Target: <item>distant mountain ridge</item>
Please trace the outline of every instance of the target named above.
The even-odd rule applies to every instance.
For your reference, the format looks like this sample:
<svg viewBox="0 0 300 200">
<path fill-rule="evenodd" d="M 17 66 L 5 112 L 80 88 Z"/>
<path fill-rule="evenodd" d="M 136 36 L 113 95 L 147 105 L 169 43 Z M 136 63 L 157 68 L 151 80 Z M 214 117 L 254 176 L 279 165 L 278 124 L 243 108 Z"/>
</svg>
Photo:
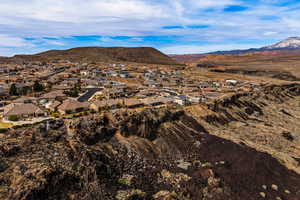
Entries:
<svg viewBox="0 0 300 200">
<path fill-rule="evenodd" d="M 247 54 L 253 54 L 251 53 L 257 54 L 272 55 L 293 54 L 300 54 L 300 37 L 290 37 L 277 43 L 273 45 L 267 46 L 260 48 L 252 48 L 244 50 L 240 50 L 220 51 L 212 52 L 204 54 L 196 54 L 172 55 L 168 55 L 179 62 L 189 62 L 197 60 L 202 58 L 207 55 L 214 54 L 238 55 Z"/>
<path fill-rule="evenodd" d="M 52 50 L 32 55 L 17 55 L 13 57 L 7 58 L 0 58 L 0 61 L 5 62 L 39 61 L 62 60 L 66 60 L 78 62 L 130 62 L 150 64 L 164 64 L 166 65 L 179 64 L 174 60 L 156 49 L 149 47 L 80 47 L 66 50 Z"/>
<path fill-rule="evenodd" d="M 261 48 L 264 49 L 272 49 L 270 50 L 275 49 L 299 49 L 300 47 L 300 37 L 292 37 L 288 38 L 273 45 L 268 46 Z"/>
</svg>

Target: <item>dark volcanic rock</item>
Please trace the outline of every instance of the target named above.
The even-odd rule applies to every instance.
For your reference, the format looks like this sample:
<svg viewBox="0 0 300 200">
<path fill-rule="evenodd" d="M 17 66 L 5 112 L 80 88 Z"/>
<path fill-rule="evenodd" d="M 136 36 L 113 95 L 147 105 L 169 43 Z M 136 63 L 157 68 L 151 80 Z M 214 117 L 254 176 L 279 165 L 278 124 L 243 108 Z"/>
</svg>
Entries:
<svg viewBox="0 0 300 200">
<path fill-rule="evenodd" d="M 266 104 L 261 104 L 261 98 L 282 105 L 289 98 L 296 98 L 300 90 L 299 84 L 282 86 L 270 86 L 264 89 L 259 97 L 255 94 L 239 94 L 214 103 L 207 108 L 212 114 L 197 118 L 182 110 L 171 107 L 167 108 L 147 109 L 139 112 L 131 111 L 119 111 L 101 116 L 97 115 L 84 117 L 76 120 L 56 121 L 50 123 L 53 128 L 47 131 L 43 125 L 18 129 L 9 131 L 0 141 L 0 199 L 23 200 L 71 199 L 75 200 L 112 200 L 145 199 L 212 200 L 223 199 L 242 200 L 240 199 L 255 200 L 260 199 L 264 195 L 269 199 L 275 199 L 279 197 L 286 200 L 294 200 L 299 199 L 300 183 L 300 175 L 290 170 L 268 153 L 260 152 L 244 143 L 239 143 L 213 135 L 208 125 L 224 130 L 233 122 L 245 123 L 265 114 Z"/>
</svg>

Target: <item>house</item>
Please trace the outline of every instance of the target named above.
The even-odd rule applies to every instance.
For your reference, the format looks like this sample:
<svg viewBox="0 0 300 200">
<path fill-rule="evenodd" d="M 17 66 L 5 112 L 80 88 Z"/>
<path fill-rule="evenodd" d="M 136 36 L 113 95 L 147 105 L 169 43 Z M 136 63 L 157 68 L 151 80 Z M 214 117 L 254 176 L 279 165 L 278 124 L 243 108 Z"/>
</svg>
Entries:
<svg viewBox="0 0 300 200">
<path fill-rule="evenodd" d="M 13 116 L 18 117 L 16 118 L 25 120 L 32 117 L 42 117 L 47 116 L 47 113 L 42 110 L 37 106 L 31 103 L 25 104 L 19 103 L 17 104 L 13 103 L 4 107 L 3 117 L 8 120 Z"/>
<path fill-rule="evenodd" d="M 223 95 L 218 92 L 207 92 L 203 94 L 205 95 L 205 97 L 209 99 L 214 99 L 218 98 L 222 96 Z"/>
<path fill-rule="evenodd" d="M 97 101 L 91 104 L 90 107 L 92 110 L 96 111 L 100 111 L 104 109 L 115 109 L 119 107 L 121 107 L 121 101 L 118 99 L 113 99 L 109 100 Z"/>
<path fill-rule="evenodd" d="M 5 88 L 1 87 L 0 88 L 0 99 L 7 99 L 9 96 L 9 90 Z"/>
<path fill-rule="evenodd" d="M 53 112 L 56 112 L 58 107 L 61 103 L 62 102 L 56 101 L 51 101 L 53 102 L 48 102 L 50 103 L 46 104 L 46 108 Z"/>
<path fill-rule="evenodd" d="M 129 78 L 129 73 L 127 72 L 122 72 L 121 74 L 120 72 L 120 77 L 123 78 Z"/>
<path fill-rule="evenodd" d="M 106 74 L 109 76 L 116 77 L 118 76 L 118 73 L 114 71 L 110 71 Z"/>
<path fill-rule="evenodd" d="M 170 103 L 170 100 L 168 98 L 162 97 L 150 97 L 148 98 L 140 100 L 146 105 L 152 106 L 156 106 Z"/>
<path fill-rule="evenodd" d="M 124 106 L 126 106 L 128 108 L 135 108 L 143 106 L 144 104 L 141 100 L 137 99 L 130 98 L 132 99 L 124 99 Z"/>
<path fill-rule="evenodd" d="M 48 100 L 54 100 L 60 98 L 65 98 L 66 96 L 62 90 L 54 90 L 56 91 L 52 91 L 41 96 L 40 99 L 43 100 L 43 99 Z"/>
<path fill-rule="evenodd" d="M 73 87 L 66 84 L 61 84 L 59 85 L 55 85 L 51 88 L 53 89 L 58 90 L 68 90 L 72 88 Z"/>
<path fill-rule="evenodd" d="M 24 96 L 22 97 L 21 97 L 13 101 L 13 103 L 32 103 L 36 102 L 37 99 L 34 97 L 28 97 Z"/>
<path fill-rule="evenodd" d="M 226 80 L 226 84 L 231 85 L 235 85 L 239 82 L 236 80 Z"/>
<path fill-rule="evenodd" d="M 83 70 L 81 71 L 80 72 L 81 76 L 88 76 L 89 75 L 89 71 L 87 70 Z"/>
<path fill-rule="evenodd" d="M 190 101 L 188 100 L 188 96 L 184 95 L 178 95 L 173 97 L 173 102 L 180 105 L 186 105 L 190 104 Z"/>
<path fill-rule="evenodd" d="M 90 103 L 86 102 L 79 102 L 73 99 L 67 99 L 59 106 L 58 107 L 58 112 L 63 115 L 65 114 L 69 114 L 89 110 Z"/>
<path fill-rule="evenodd" d="M 144 81 L 144 83 L 143 84 L 148 87 L 153 88 L 161 86 L 161 84 L 155 81 Z"/>
</svg>

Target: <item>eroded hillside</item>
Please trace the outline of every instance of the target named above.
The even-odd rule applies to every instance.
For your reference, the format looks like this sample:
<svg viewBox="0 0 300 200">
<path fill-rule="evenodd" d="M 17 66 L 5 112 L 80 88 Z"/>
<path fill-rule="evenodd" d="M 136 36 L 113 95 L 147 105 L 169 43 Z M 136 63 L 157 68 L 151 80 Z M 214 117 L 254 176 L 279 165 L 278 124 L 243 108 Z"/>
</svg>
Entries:
<svg viewBox="0 0 300 200">
<path fill-rule="evenodd" d="M 300 104 L 300 84 L 292 84 L 277 86 L 268 86 L 259 92 L 237 94 L 208 105 L 199 105 L 184 109 L 175 107 L 146 109 L 141 111 L 125 110 L 106 114 L 102 116 L 97 115 L 86 117 L 73 121 L 54 120 L 50 124 L 50 128 L 43 124 L 32 127 L 16 129 L 0 136 L 0 199 L 87 199 L 160 199 L 197 200 L 201 199 L 222 200 L 226 199 L 239 200 L 275 199 L 294 200 L 300 199 Z"/>
</svg>

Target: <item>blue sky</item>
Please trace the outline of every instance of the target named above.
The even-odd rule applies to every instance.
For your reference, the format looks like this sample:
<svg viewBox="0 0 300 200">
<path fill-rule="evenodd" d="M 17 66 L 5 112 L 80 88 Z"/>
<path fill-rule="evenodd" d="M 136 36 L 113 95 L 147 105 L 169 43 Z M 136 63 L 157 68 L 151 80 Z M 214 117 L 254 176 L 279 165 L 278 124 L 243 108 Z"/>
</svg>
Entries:
<svg viewBox="0 0 300 200">
<path fill-rule="evenodd" d="M 165 53 L 174 53 L 178 54 L 191 53 L 200 53 L 223 50 L 255 48 L 271 44 L 292 36 L 300 36 L 300 0 L 294 0 L 58 0 L 28 0 L 24 1 L 16 0 L 1 0 L 0 7 L 0 56 L 11 56 L 15 54 L 28 54 L 53 49 L 65 49 L 82 46 L 151 46 L 157 48 Z"/>
</svg>

